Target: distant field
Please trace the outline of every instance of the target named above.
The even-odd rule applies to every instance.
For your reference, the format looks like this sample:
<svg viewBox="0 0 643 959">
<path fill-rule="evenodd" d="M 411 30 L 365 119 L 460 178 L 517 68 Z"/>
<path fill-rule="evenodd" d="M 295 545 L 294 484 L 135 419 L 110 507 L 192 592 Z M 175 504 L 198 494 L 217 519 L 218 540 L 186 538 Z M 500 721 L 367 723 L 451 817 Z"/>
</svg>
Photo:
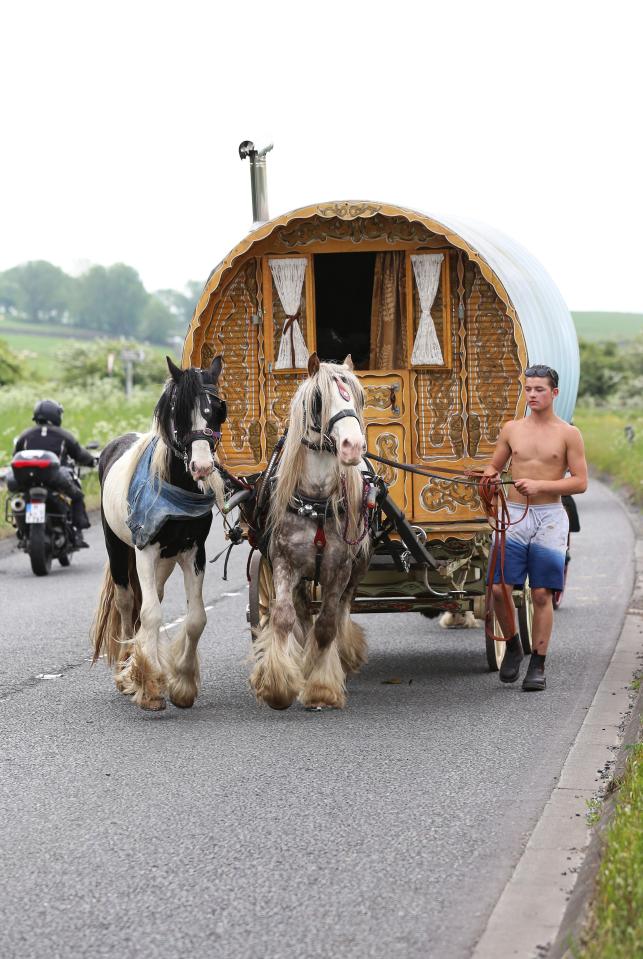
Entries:
<svg viewBox="0 0 643 959">
<path fill-rule="evenodd" d="M 68 326 L 57 326 L 53 324 L 32 324 L 0 318 L 0 339 L 6 342 L 12 350 L 20 356 L 25 364 L 27 374 L 33 374 L 36 378 L 52 380 L 58 378 L 56 356 L 74 349 L 74 342 L 82 341 L 85 345 L 91 339 L 100 339 L 101 335 L 95 331 L 80 329 Z M 148 344 L 144 344 L 144 349 L 162 356 L 168 353 L 175 353 L 174 348 Z"/>
<path fill-rule="evenodd" d="M 575 324 L 578 337 L 589 341 L 608 340 L 626 341 L 643 332 L 643 314 L 628 313 L 594 312 L 571 312 Z"/>
</svg>

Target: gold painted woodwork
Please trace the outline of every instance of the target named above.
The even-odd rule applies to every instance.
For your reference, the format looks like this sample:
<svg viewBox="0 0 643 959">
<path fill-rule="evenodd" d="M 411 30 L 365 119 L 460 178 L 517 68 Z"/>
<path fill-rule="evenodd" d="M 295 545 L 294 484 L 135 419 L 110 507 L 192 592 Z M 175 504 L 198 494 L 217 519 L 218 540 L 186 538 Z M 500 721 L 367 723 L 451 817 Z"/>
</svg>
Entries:
<svg viewBox="0 0 643 959">
<path fill-rule="evenodd" d="M 389 204 L 374 204 L 367 201 L 347 201 L 337 204 L 316 204 L 289 212 L 264 224 L 252 231 L 239 243 L 230 252 L 211 273 L 197 306 L 186 336 L 183 354 L 183 365 L 187 366 L 199 356 L 204 337 L 203 324 L 208 318 L 210 302 L 220 286 L 229 283 L 231 273 L 252 249 L 252 256 L 263 255 L 271 245 L 271 241 L 277 231 L 284 227 L 296 229 L 297 225 L 317 216 L 323 218 L 332 206 L 332 216 L 350 223 L 355 220 L 367 221 L 375 217 L 396 221 L 397 225 L 408 224 L 409 234 L 407 238 L 421 244 L 417 228 L 422 227 L 428 240 L 436 236 L 441 238 L 442 244 L 463 250 L 472 262 L 476 264 L 487 281 L 491 284 L 505 304 L 509 316 L 516 321 L 516 314 L 511 300 L 500 279 L 482 257 L 462 237 L 434 219 L 416 211 Z"/>
<path fill-rule="evenodd" d="M 259 327 L 253 320 L 259 310 L 259 286 L 256 260 L 250 259 L 236 275 L 214 307 L 205 334 L 205 341 L 198 366 L 208 366 L 215 355 L 222 354 L 224 361 L 220 382 L 221 394 L 226 398 L 228 417 L 222 428 L 222 446 L 225 451 L 225 460 L 233 466 L 239 463 L 258 464 L 262 459 L 262 404 L 260 376 L 260 356 Z"/>
<path fill-rule="evenodd" d="M 524 377 L 526 350 L 521 328 L 502 285 L 481 258 L 459 237 L 443 232 L 437 222 L 397 207 L 354 203 L 306 208 L 264 225 L 239 244 L 211 275 L 190 324 L 184 350 L 184 365 L 204 365 L 218 352 L 224 353 L 222 388 L 230 413 L 223 430 L 221 460 L 240 472 L 261 469 L 287 422 L 290 400 L 306 371 L 271 371 L 275 355 L 275 323 L 280 333 L 284 316 L 275 315 L 273 304 L 277 299 L 266 257 L 304 255 L 308 260 L 302 316 L 302 332 L 310 349 L 315 343 L 313 254 L 317 253 L 401 249 L 410 252 L 439 251 L 448 253 L 432 313 L 445 359 L 450 352 L 449 366 L 359 372 L 367 394 L 366 418 L 370 449 L 397 444 L 406 462 L 425 463 L 429 468 L 442 462 L 452 468 L 487 460 L 503 420 L 524 414 Z M 467 491 L 441 482 L 396 473 L 393 497 L 409 516 L 426 525 L 461 522 L 482 515 Z M 391 415 L 390 384 L 400 384 L 400 415 Z M 414 279 L 408 302 L 418 318 L 420 311 Z M 407 283 L 412 274 L 407 263 Z"/>
<path fill-rule="evenodd" d="M 453 482 L 451 478 L 437 479 L 413 475 L 413 499 L 412 516 L 417 521 L 432 521 L 448 519 L 460 522 L 484 517 L 482 506 L 475 486 L 470 486 L 462 482 Z M 450 469 L 454 468 L 453 460 L 441 463 L 437 462 L 427 465 L 427 469 L 443 465 Z M 468 461 L 464 461 L 455 468 L 466 468 Z"/>
<path fill-rule="evenodd" d="M 364 418 L 366 426 L 367 449 L 378 455 L 404 463 L 409 461 L 411 452 L 410 441 L 410 410 L 409 373 L 405 370 L 395 371 L 356 371 L 365 394 Z M 389 492 L 392 498 L 403 510 L 408 511 L 411 503 L 412 489 L 410 474 L 373 461 L 373 468 L 389 485 Z M 392 390 L 395 398 L 396 412 L 391 403 Z"/>
</svg>

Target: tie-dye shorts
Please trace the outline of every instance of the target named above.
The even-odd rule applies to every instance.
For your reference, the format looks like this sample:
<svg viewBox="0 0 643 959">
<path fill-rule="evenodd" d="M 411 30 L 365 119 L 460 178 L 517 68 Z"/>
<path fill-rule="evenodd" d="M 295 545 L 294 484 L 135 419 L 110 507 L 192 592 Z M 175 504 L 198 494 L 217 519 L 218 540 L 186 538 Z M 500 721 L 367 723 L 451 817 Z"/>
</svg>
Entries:
<svg viewBox="0 0 643 959">
<path fill-rule="evenodd" d="M 508 503 L 512 526 L 507 530 L 505 548 L 504 577 L 506 583 L 522 587 L 528 575 L 531 588 L 547 588 L 555 591 L 562 590 L 564 583 L 564 571 L 569 525 L 567 513 L 561 503 L 530 506 L 524 519 L 517 523 L 524 511 L 524 505 Z M 500 557 L 498 556 L 494 573 L 494 583 L 500 582 Z"/>
</svg>

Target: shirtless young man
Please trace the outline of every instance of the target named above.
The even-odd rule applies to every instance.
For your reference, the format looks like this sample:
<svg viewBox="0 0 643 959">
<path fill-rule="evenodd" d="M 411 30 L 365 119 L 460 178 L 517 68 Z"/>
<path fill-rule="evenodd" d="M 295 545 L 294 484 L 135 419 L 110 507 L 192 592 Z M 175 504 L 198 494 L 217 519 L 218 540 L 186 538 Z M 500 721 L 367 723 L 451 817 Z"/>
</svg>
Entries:
<svg viewBox="0 0 643 959">
<path fill-rule="evenodd" d="M 532 655 L 523 684 L 523 691 L 545 690 L 545 660 L 553 625 L 553 592 L 563 588 L 564 568 L 569 524 L 567 514 L 561 502 L 561 495 L 585 492 L 587 485 L 587 468 L 580 431 L 556 416 L 553 410 L 554 399 L 558 393 L 558 374 L 548 366 L 537 365 L 527 368 L 525 391 L 531 415 L 506 423 L 501 430 L 491 462 L 484 472 L 486 476 L 498 477 L 511 458 L 512 485 L 508 497 L 511 522 L 519 520 L 528 496 L 529 509 L 525 518 L 507 531 L 504 570 L 505 583 L 522 587 L 528 574 L 534 608 L 532 631 Z M 500 580 L 499 559 L 494 574 L 494 607 L 504 636 L 508 639 L 500 670 L 500 680 L 506 684 L 518 680 L 523 652 L 516 626 L 514 603 L 507 609 Z"/>
</svg>

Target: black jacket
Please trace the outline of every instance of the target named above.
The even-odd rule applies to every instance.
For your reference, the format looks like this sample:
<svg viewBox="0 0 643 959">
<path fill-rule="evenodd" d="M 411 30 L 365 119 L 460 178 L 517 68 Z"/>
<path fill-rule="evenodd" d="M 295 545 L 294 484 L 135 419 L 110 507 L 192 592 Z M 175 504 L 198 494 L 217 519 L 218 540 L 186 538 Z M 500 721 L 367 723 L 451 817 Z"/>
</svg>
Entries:
<svg viewBox="0 0 643 959">
<path fill-rule="evenodd" d="M 62 465 L 69 465 L 71 460 L 79 465 L 92 466 L 95 462 L 92 454 L 81 446 L 72 434 L 61 427 L 48 424 L 46 425 L 36 425 L 25 430 L 16 441 L 14 453 L 28 449 L 39 449 L 46 450 L 56 453 L 59 457 Z"/>
</svg>

